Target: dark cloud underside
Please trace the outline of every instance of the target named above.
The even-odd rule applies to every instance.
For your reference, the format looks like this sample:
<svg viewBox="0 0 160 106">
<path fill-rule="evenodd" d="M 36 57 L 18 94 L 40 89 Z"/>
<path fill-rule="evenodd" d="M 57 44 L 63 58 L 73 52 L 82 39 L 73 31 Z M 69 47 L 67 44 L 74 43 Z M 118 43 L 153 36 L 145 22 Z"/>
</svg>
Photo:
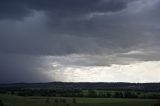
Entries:
<svg viewBox="0 0 160 106">
<path fill-rule="evenodd" d="M 53 16 L 54 17 L 58 17 L 58 18 L 66 16 L 70 17 L 77 16 L 85 15 L 90 13 L 97 12 L 112 12 L 119 11 L 125 8 L 126 8 L 127 3 L 132 0 L 122 0 L 118 1 L 110 0 L 76 0 L 78 1 L 72 0 L 46 0 L 48 1 L 40 0 L 13 0 L 15 1 L 10 0 L 6 1 L 7 0 L 2 0 L 1 3 L 0 7 L 1 7 L 0 11 L 1 13 L 0 17 L 5 19 L 6 18 L 13 19 L 22 18 L 29 14 L 31 10 L 37 10 L 49 12 L 49 14 Z"/>
<path fill-rule="evenodd" d="M 159 8 L 160 3 L 159 0 L 155 0 L 152 2 L 149 0 L 1 0 L 0 3 L 0 70 L 0 82 L 21 81 L 48 81 L 47 76 L 43 74 L 50 69 L 50 63 L 60 63 L 66 66 L 109 66 L 113 64 L 123 65 L 138 61 L 159 61 L 160 59 L 159 51 L 160 39 L 159 35 L 160 31 Z"/>
</svg>

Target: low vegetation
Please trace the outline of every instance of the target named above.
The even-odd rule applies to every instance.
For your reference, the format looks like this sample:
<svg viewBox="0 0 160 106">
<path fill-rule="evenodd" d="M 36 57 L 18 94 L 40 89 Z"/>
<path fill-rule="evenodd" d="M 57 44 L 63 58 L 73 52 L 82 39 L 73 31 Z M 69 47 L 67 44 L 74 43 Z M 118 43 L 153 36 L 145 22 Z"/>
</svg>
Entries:
<svg viewBox="0 0 160 106">
<path fill-rule="evenodd" d="M 0 101 L 0 106 L 4 106 L 3 102 L 2 101 L 1 99 Z"/>
<path fill-rule="evenodd" d="M 102 84 L 104 83 L 98 84 L 76 84 L 74 85 L 73 83 L 69 84 L 63 83 L 53 83 L 56 85 L 40 84 L 18 84 L 4 85 L 0 85 L 0 106 L 160 106 L 160 94 L 160 88 L 159 84 L 143 84 L 124 84 L 118 83 L 114 84 Z M 118 86 L 119 88 L 116 87 Z"/>
<path fill-rule="evenodd" d="M 160 92 L 155 92 L 147 91 L 149 92 L 143 91 L 139 91 L 127 90 L 129 91 L 125 90 L 89 90 L 85 89 L 87 90 L 75 89 L 67 89 L 69 90 L 62 89 L 64 90 L 60 89 L 55 89 L 57 90 L 53 89 L 13 89 L 9 90 L 6 90 L 2 92 L 1 90 L 1 94 L 7 94 L 21 96 L 45 96 L 52 97 L 50 96 L 59 97 L 83 97 L 100 98 L 133 98 L 150 99 L 160 99 Z"/>
<path fill-rule="evenodd" d="M 34 96 L 30 96 L 24 97 L 20 96 L 8 95 L 1 94 L 0 97 L 3 101 L 4 103 L 5 104 L 1 106 L 159 106 L 157 100 L 151 99 L 129 99 L 111 98 L 91 98 L 75 97 L 77 98 L 69 97 L 52 97 Z"/>
</svg>

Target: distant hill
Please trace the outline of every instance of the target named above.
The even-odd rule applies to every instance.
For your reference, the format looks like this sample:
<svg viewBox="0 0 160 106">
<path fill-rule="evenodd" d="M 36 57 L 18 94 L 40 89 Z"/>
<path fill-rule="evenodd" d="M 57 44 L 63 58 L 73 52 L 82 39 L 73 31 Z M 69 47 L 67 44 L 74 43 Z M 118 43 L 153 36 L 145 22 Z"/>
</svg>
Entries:
<svg viewBox="0 0 160 106">
<path fill-rule="evenodd" d="M 74 83 L 58 82 L 50 82 L 48 83 L 20 83 L 4 84 L 0 84 L 0 89 L 3 88 L 21 88 L 28 89 L 26 88 L 30 89 L 28 88 L 37 89 L 101 89 L 108 90 L 106 89 L 111 90 L 135 90 L 152 91 L 160 91 L 160 83 L 123 83 L 119 82 L 115 83 Z"/>
</svg>

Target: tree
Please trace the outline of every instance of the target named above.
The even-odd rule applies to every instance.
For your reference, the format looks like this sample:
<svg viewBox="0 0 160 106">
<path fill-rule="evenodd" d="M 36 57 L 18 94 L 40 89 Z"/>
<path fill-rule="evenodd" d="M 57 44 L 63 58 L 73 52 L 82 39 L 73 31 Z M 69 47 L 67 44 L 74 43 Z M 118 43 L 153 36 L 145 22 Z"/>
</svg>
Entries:
<svg viewBox="0 0 160 106">
<path fill-rule="evenodd" d="M 122 93 L 124 98 L 137 98 L 137 95 L 132 92 L 129 92 L 127 91 Z"/>
<path fill-rule="evenodd" d="M 112 97 L 111 96 L 111 93 L 109 92 L 107 92 L 105 96 L 108 98 Z"/>
<path fill-rule="evenodd" d="M 122 98 L 123 96 L 122 92 L 115 92 L 113 95 L 114 98 Z"/>
<path fill-rule="evenodd" d="M 89 90 L 88 92 L 88 96 L 91 97 L 97 97 L 97 94 L 95 90 Z"/>
</svg>

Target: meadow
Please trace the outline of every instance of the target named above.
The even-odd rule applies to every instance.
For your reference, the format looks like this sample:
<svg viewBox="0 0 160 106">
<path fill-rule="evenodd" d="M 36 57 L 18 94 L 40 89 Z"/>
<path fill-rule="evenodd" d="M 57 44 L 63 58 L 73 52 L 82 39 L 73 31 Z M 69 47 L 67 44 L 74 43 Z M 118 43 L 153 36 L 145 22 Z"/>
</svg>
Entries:
<svg viewBox="0 0 160 106">
<path fill-rule="evenodd" d="M 158 83 L 146 83 L 142 84 L 132 83 L 68 83 L 55 82 L 51 83 L 26 83 L 4 84 L 0 84 L 0 106 L 160 106 L 160 84 Z"/>
<path fill-rule="evenodd" d="M 155 106 L 154 104 L 158 103 L 159 101 L 155 99 L 133 99 L 111 98 L 92 98 L 76 97 L 77 98 L 69 97 L 53 97 L 35 96 L 27 96 L 23 97 L 23 96 L 10 95 L 4 94 L 0 94 L 0 99 L 3 104 L 0 104 L 0 106 Z"/>
</svg>

